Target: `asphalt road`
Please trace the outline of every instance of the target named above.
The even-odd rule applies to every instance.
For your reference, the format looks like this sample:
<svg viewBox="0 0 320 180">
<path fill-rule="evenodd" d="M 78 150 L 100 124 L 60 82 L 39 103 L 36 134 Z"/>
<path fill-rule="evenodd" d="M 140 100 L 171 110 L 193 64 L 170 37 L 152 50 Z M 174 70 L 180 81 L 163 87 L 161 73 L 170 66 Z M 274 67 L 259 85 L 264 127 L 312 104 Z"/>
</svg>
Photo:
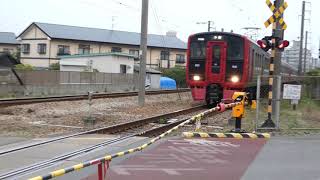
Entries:
<svg viewBox="0 0 320 180">
<path fill-rule="evenodd" d="M 121 167 L 120 171 L 123 175 L 134 172 L 135 175 L 140 172 L 141 167 L 135 167 L 128 170 L 128 166 L 123 172 L 123 165 L 146 165 L 150 166 L 150 162 L 148 159 L 153 151 L 157 155 L 166 154 L 175 157 L 178 164 L 165 157 L 157 158 L 156 166 L 170 168 L 168 172 L 175 176 L 175 180 L 178 172 L 171 170 L 185 164 L 182 174 L 183 179 L 188 179 L 188 173 L 185 173 L 186 169 L 200 172 L 200 168 L 210 168 L 209 173 L 207 177 L 220 177 L 219 179 L 264 180 L 282 180 L 286 179 L 295 180 L 320 180 L 320 136 L 307 136 L 305 137 L 273 137 L 267 142 L 262 144 L 255 140 L 236 141 L 224 140 L 212 140 L 216 142 L 231 143 L 231 147 L 218 146 L 213 149 L 207 149 L 203 152 L 198 147 L 189 152 L 191 146 L 187 145 L 188 147 L 166 144 L 168 140 L 163 140 L 162 143 L 157 143 L 149 148 L 141 152 L 132 154 L 112 161 L 109 171 L 115 180 L 119 175 L 119 167 Z M 45 174 L 50 171 L 65 167 L 108 154 L 120 151 L 140 145 L 149 139 L 139 139 L 133 139 L 101 149 L 85 156 L 72 159 L 42 170 L 17 178 L 22 179 L 41 174 Z M 93 166 L 55 179 L 96 179 L 97 167 Z M 168 150 L 168 146 L 177 147 L 182 147 L 183 153 L 174 153 Z M 164 172 L 153 172 L 147 175 L 155 179 L 157 173 L 159 177 L 163 176 Z M 194 156 L 198 158 L 202 157 L 203 162 L 197 161 L 191 156 L 194 150 L 198 152 Z M 188 156 L 185 156 L 184 151 L 188 151 Z M 127 177 L 135 178 L 131 174 Z M 209 154 L 209 158 L 205 157 Z M 195 177 L 199 177 L 195 173 Z M 168 159 L 168 162 L 163 161 Z"/>
<path fill-rule="evenodd" d="M 256 158 L 251 164 L 241 179 L 244 180 L 286 180 L 284 179 L 293 180 L 320 180 L 320 136 L 309 136 L 305 137 L 272 137 L 260 152 Z"/>
</svg>

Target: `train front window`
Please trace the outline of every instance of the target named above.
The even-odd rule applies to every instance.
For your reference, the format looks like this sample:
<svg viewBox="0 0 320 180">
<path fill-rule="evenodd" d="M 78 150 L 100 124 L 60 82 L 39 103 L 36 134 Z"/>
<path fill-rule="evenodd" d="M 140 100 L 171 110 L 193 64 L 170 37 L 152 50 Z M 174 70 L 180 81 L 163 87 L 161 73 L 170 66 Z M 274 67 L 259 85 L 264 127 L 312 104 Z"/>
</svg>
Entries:
<svg viewBox="0 0 320 180">
<path fill-rule="evenodd" d="M 205 42 L 192 42 L 190 45 L 190 57 L 193 58 L 198 59 L 205 58 L 206 56 L 206 47 Z"/>
<path fill-rule="evenodd" d="M 227 56 L 227 60 L 230 61 L 240 61 L 244 59 L 243 55 L 244 49 L 244 42 L 242 38 L 238 37 L 228 37 L 227 41 L 228 43 Z"/>
</svg>

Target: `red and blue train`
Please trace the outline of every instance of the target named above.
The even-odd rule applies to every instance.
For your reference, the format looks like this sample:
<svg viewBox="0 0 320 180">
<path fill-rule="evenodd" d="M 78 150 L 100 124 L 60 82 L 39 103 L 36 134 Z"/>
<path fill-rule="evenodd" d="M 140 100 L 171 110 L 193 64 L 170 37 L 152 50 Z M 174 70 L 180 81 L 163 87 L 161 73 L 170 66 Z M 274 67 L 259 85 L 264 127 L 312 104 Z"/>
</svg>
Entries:
<svg viewBox="0 0 320 180">
<path fill-rule="evenodd" d="M 188 85 L 191 89 L 193 98 L 196 101 L 204 101 L 209 105 L 215 105 L 223 99 L 230 99 L 235 91 L 247 91 L 253 99 L 256 91 L 256 77 L 259 75 L 269 75 L 269 60 L 270 54 L 261 49 L 256 43 L 249 38 L 245 36 L 233 33 L 223 32 L 205 32 L 191 35 L 188 40 L 187 58 L 186 79 Z M 281 74 L 291 75 L 296 74 L 296 69 L 286 63 L 282 63 L 281 68 Z"/>
</svg>

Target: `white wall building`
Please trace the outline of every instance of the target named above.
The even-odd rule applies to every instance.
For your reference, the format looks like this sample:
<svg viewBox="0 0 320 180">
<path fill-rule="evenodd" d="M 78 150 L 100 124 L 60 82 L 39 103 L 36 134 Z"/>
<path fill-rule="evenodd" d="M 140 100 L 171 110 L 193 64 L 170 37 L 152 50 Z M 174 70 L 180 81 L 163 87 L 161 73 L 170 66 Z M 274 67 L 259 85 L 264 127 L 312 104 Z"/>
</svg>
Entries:
<svg viewBox="0 0 320 180">
<path fill-rule="evenodd" d="M 286 62 L 294 67 L 298 69 L 299 65 L 299 57 L 300 45 L 300 41 L 292 41 L 292 46 L 289 48 L 285 49 L 283 53 L 282 54 L 282 61 Z M 313 67 L 311 66 L 312 60 L 312 55 L 311 50 L 307 49 L 306 60 L 306 72 L 309 71 L 310 67 Z M 305 48 L 303 48 L 302 59 L 302 72 L 304 68 L 304 56 Z"/>
<path fill-rule="evenodd" d="M 135 56 L 127 54 L 121 53 L 101 53 L 97 54 L 87 54 L 77 55 L 61 56 L 60 65 L 60 71 L 78 71 L 97 72 L 110 73 L 114 73 L 133 74 L 134 72 L 134 58 Z"/>
</svg>

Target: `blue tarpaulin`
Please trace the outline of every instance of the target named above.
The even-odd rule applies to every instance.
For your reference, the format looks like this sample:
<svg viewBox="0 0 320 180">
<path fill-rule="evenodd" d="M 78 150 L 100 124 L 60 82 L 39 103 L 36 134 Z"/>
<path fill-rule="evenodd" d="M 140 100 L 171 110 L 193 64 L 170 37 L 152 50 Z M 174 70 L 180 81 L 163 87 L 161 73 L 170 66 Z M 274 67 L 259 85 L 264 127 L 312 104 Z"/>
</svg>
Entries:
<svg viewBox="0 0 320 180">
<path fill-rule="evenodd" d="M 176 81 L 173 79 L 166 77 L 161 77 L 160 80 L 160 88 L 163 89 L 174 89 L 178 88 L 176 86 Z"/>
</svg>

